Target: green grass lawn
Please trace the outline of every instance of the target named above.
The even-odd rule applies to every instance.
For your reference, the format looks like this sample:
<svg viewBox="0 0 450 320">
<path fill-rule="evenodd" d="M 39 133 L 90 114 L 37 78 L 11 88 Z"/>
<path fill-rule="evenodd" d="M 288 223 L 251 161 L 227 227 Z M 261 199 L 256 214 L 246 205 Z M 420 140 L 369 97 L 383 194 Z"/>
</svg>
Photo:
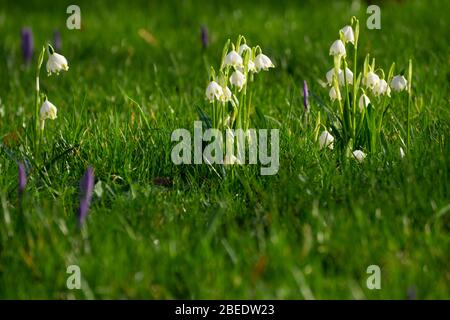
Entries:
<svg viewBox="0 0 450 320">
<path fill-rule="evenodd" d="M 381 30 L 368 30 L 365 26 L 367 4 L 348 1 L 249 2 L 242 1 L 219 5 L 214 2 L 179 1 L 155 3 L 151 1 L 76 1 L 81 8 L 82 30 L 69 30 L 65 27 L 69 3 L 44 1 L 7 1 L 0 5 L 0 204 L 0 298 L 102 299 L 113 298 L 163 299 L 168 298 L 204 299 L 237 298 L 266 299 L 363 299 L 450 298 L 450 70 L 448 1 L 383 1 L 381 5 Z M 263 116 L 252 115 L 254 126 L 280 129 L 280 167 L 277 175 L 261 177 L 258 166 L 234 166 L 221 178 L 206 165 L 174 165 L 171 160 L 171 132 L 178 127 L 193 130 L 193 122 L 199 119 L 198 107 L 208 113 L 210 106 L 204 96 L 210 65 L 218 66 L 225 41 L 243 34 L 251 45 L 260 45 L 277 67 L 257 78 L 253 103 Z M 406 104 L 387 111 L 385 133 L 392 148 L 386 152 L 370 153 L 362 164 L 341 159 L 338 152 L 320 149 L 312 131 L 323 100 L 329 103 L 328 90 L 319 84 L 333 64 L 328 51 L 338 32 L 355 14 L 361 23 L 359 64 L 363 62 L 365 52 L 369 52 L 385 70 L 395 61 L 399 71 L 406 68 L 411 57 L 414 67 L 411 113 L 411 146 L 404 159 L 397 154 L 406 123 Z M 47 122 L 40 154 L 42 165 L 29 167 L 27 186 L 21 206 L 17 193 L 17 161 L 33 158 L 30 137 L 34 107 L 34 77 L 37 54 L 57 28 L 62 34 L 62 54 L 68 58 L 70 69 L 56 77 L 41 73 L 41 89 L 58 108 L 58 119 Z M 96 185 L 90 211 L 83 229 L 77 227 L 79 181 L 89 164 L 95 169 Z M 26 69 L 21 58 L 20 29 L 25 26 L 33 28 L 35 51 L 32 65 Z M 66 285 L 68 265 L 79 265 L 83 279 L 81 290 L 69 290 Z M 381 290 L 369 290 L 366 286 L 368 265 L 381 266 Z M 306 80 L 312 93 L 310 125 L 303 122 L 302 83 Z M 203 51 L 200 39 L 200 27 L 204 24 L 209 30 L 210 47 Z M 141 28 L 153 35 L 155 41 L 146 41 L 138 34 Z"/>
</svg>

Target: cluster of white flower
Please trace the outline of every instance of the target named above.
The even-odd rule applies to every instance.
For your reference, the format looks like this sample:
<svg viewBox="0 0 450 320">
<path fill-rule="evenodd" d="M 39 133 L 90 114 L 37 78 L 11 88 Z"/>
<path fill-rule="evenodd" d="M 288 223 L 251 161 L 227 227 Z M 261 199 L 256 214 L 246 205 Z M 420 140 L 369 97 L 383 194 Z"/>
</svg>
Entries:
<svg viewBox="0 0 450 320">
<path fill-rule="evenodd" d="M 275 66 L 270 59 L 270 58 L 263 54 L 258 46 L 252 48 L 248 46 L 243 37 L 240 37 L 238 41 L 243 39 L 244 43 L 240 44 L 236 52 L 236 47 L 232 44 L 232 48 L 224 57 L 221 66 L 221 74 L 217 79 L 213 79 L 207 86 L 205 94 L 207 99 L 212 103 L 215 101 L 224 102 L 232 101 L 233 95 L 228 85 L 228 81 L 239 93 L 246 86 L 249 74 L 256 74 L 262 70 L 266 71 Z M 230 76 L 228 78 L 228 72 L 232 72 Z"/>
<path fill-rule="evenodd" d="M 407 79 L 402 75 L 397 75 L 392 78 L 389 86 L 387 81 L 379 76 L 374 70 L 374 65 L 368 65 L 369 70 L 364 74 L 362 82 L 366 89 L 371 90 L 374 95 L 378 97 L 384 95 L 390 97 L 391 89 L 397 92 L 404 91 L 407 87 Z M 345 69 L 345 76 L 343 70 L 335 65 L 335 66 L 326 73 L 326 82 L 331 87 L 329 93 L 330 99 L 333 101 L 342 99 L 342 97 L 339 89 L 333 86 L 334 77 L 336 77 L 339 88 L 346 84 L 352 85 L 354 80 L 353 72 L 347 67 Z M 330 55 L 336 57 L 338 62 L 342 58 L 346 58 L 346 49 L 345 44 L 349 42 L 355 45 L 355 35 L 352 27 L 347 25 L 340 30 L 343 40 L 340 39 L 333 42 L 329 51 Z M 360 96 L 359 104 L 360 108 L 365 107 L 370 103 L 368 96 L 364 93 Z M 384 75 L 383 70 L 379 69 L 379 71 Z"/>
<path fill-rule="evenodd" d="M 359 23 L 356 18 L 352 18 L 352 25 L 348 25 L 339 30 L 340 38 L 332 43 L 328 53 L 334 58 L 334 66 L 326 74 L 326 83 L 329 87 L 329 97 L 332 103 L 338 102 L 339 108 L 337 115 L 343 122 L 345 127 L 341 130 L 346 130 L 345 135 L 349 139 L 346 143 L 354 141 L 357 137 L 358 132 L 360 132 L 362 121 L 356 121 L 356 118 L 362 119 L 373 115 L 364 115 L 369 105 L 380 110 L 376 111 L 381 115 L 386 105 L 386 99 L 391 97 L 391 91 L 398 92 L 408 89 L 408 82 L 403 75 L 397 75 L 393 76 L 394 63 L 387 74 L 380 68 L 375 69 L 375 59 L 369 64 L 369 55 L 367 55 L 364 64 L 363 71 L 358 73 L 356 64 L 359 32 Z M 327 147 L 333 150 L 333 145 L 334 137 L 326 130 L 319 136 L 319 142 L 320 148 Z M 353 44 L 350 48 L 354 55 L 353 60 L 353 71 L 348 67 L 347 60 L 348 51 L 346 45 L 349 43 Z M 353 153 L 354 158 L 359 161 L 363 161 L 366 155 L 360 150 L 355 150 Z M 359 117 L 355 111 L 357 105 L 360 113 Z M 371 136 L 380 132 L 371 132 Z M 373 131 L 380 129 L 368 128 Z M 381 125 L 382 115 L 380 118 Z"/>
</svg>

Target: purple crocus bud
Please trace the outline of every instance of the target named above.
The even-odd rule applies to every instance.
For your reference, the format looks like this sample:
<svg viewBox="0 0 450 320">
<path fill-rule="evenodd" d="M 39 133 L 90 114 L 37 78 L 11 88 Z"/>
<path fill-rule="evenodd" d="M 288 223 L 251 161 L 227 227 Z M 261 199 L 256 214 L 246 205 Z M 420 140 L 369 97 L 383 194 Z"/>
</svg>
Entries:
<svg viewBox="0 0 450 320">
<path fill-rule="evenodd" d="M 30 64 L 33 56 L 33 35 L 31 29 L 27 27 L 23 27 L 21 31 L 21 40 L 22 50 L 24 62 L 28 65 Z"/>
<path fill-rule="evenodd" d="M 87 169 L 80 182 L 80 205 L 78 215 L 78 224 L 80 228 L 82 226 L 87 215 L 92 197 L 94 186 L 94 174 L 92 166 L 89 166 Z"/>
<path fill-rule="evenodd" d="M 209 43 L 208 31 L 206 27 L 207 26 L 202 26 L 201 29 L 201 40 L 203 49 L 206 49 L 208 47 Z"/>
<path fill-rule="evenodd" d="M 22 195 L 24 192 L 26 187 L 27 179 L 26 174 L 26 170 L 24 165 L 21 161 L 18 165 L 18 189 L 19 195 Z"/>
<path fill-rule="evenodd" d="M 53 35 L 53 46 L 56 52 L 61 52 L 62 43 L 61 36 L 60 32 L 56 30 Z"/>
<path fill-rule="evenodd" d="M 305 113 L 309 111 L 309 105 L 308 96 L 309 98 L 308 88 L 306 80 L 305 80 L 303 84 L 303 101 Z"/>
</svg>

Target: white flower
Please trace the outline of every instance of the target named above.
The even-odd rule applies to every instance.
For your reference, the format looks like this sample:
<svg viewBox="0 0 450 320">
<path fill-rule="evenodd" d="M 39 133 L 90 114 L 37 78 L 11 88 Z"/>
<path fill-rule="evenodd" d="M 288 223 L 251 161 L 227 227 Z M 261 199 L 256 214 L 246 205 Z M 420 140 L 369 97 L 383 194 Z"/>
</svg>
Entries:
<svg viewBox="0 0 450 320">
<path fill-rule="evenodd" d="M 45 120 L 49 119 L 53 120 L 57 118 L 57 108 L 50 102 L 46 99 L 42 105 L 40 109 L 39 115 L 40 121 L 40 127 L 42 131 L 44 128 Z"/>
<path fill-rule="evenodd" d="M 397 76 L 394 76 L 391 82 L 391 86 L 393 90 L 399 92 L 405 90 L 407 86 L 407 81 L 404 76 L 400 75 L 395 75 Z"/>
<path fill-rule="evenodd" d="M 403 158 L 404 158 L 405 154 L 405 153 L 402 147 L 400 147 L 400 157 Z"/>
<path fill-rule="evenodd" d="M 257 56 L 256 55 L 255 61 L 254 61 L 257 72 L 258 72 L 261 70 L 267 71 L 269 68 L 273 68 L 275 67 L 269 57 L 261 53 Z"/>
<path fill-rule="evenodd" d="M 230 101 L 232 97 L 232 93 L 230 89 L 227 87 L 223 88 L 222 89 L 223 93 L 220 99 L 222 102 L 226 102 Z"/>
<path fill-rule="evenodd" d="M 341 96 L 340 91 L 335 89 L 335 87 L 332 87 L 329 92 L 329 95 L 330 99 L 334 102 L 336 99 L 340 101 L 341 100 Z"/>
<path fill-rule="evenodd" d="M 366 155 L 363 151 L 359 150 L 356 150 L 352 152 L 353 156 L 357 161 L 361 163 L 365 159 Z"/>
<path fill-rule="evenodd" d="M 236 67 L 234 68 L 241 67 L 243 64 L 243 60 L 242 58 L 236 51 L 232 50 L 227 54 L 225 58 L 224 63 L 227 66 L 231 66 Z"/>
<path fill-rule="evenodd" d="M 347 25 L 348 26 L 343 27 L 340 31 L 342 32 L 344 36 L 344 40 L 345 42 L 349 42 L 353 44 L 354 44 L 354 33 L 352 27 Z"/>
<path fill-rule="evenodd" d="M 353 82 L 353 72 L 348 68 L 346 68 L 345 75 L 345 76 L 347 80 L 347 84 L 352 84 Z M 338 76 L 339 78 L 339 85 L 344 86 L 345 84 L 344 72 L 341 69 Z"/>
<path fill-rule="evenodd" d="M 328 85 L 330 85 L 330 87 L 333 83 L 333 77 L 335 74 L 335 69 L 333 68 L 327 72 L 326 77 Z M 345 82 L 344 73 L 340 68 L 338 71 L 338 82 L 340 86 L 346 85 L 345 84 Z M 353 83 L 353 72 L 348 68 L 346 68 L 346 75 L 348 85 Z"/>
<path fill-rule="evenodd" d="M 329 147 L 327 148 L 332 149 L 334 148 L 333 144 L 334 138 L 326 129 L 325 131 L 323 131 L 319 137 L 319 143 L 320 149 L 324 148 L 325 147 Z"/>
<path fill-rule="evenodd" d="M 367 108 L 370 103 L 370 100 L 367 95 L 364 94 L 360 97 L 359 102 L 359 108 L 361 112 L 366 108 Z"/>
<path fill-rule="evenodd" d="M 333 86 L 333 78 L 335 74 L 335 69 L 333 68 L 326 73 L 327 84 L 331 86 L 332 84 Z M 341 73 L 342 75 L 342 71 L 340 68 L 338 71 L 338 78 L 339 80 Z"/>
<path fill-rule="evenodd" d="M 251 48 L 246 44 L 245 43 L 241 45 L 240 46 L 238 51 L 241 56 L 246 50 L 249 50 L 251 53 Z"/>
<path fill-rule="evenodd" d="M 341 57 L 346 55 L 346 51 L 344 43 L 340 40 L 337 40 L 331 45 L 330 50 L 330 55 Z"/>
<path fill-rule="evenodd" d="M 379 95 L 388 95 L 390 98 L 390 94 L 391 90 L 386 81 L 387 80 L 381 79 L 378 84 L 373 90 L 374 94 L 378 96 Z"/>
<path fill-rule="evenodd" d="M 40 114 L 39 112 L 40 120 L 42 121 L 48 119 L 49 119 L 53 120 L 57 118 L 57 108 L 50 102 L 46 99 L 42 105 L 40 109 Z"/>
<path fill-rule="evenodd" d="M 205 93 L 207 98 L 211 103 L 215 100 L 221 100 L 221 99 L 223 95 L 223 90 L 221 86 L 216 82 L 215 81 L 211 81 L 208 85 Z"/>
<path fill-rule="evenodd" d="M 237 70 L 235 71 L 234 71 L 230 78 L 230 82 L 233 86 L 237 87 L 239 91 L 242 90 L 243 87 L 246 81 L 246 78 L 244 74 L 238 70 Z"/>
<path fill-rule="evenodd" d="M 68 71 L 69 68 L 67 60 L 64 56 L 55 52 L 53 48 L 49 45 L 48 46 L 48 52 L 49 56 L 46 67 L 49 76 L 53 73 L 59 74 L 60 70 Z"/>
<path fill-rule="evenodd" d="M 364 83 L 366 87 L 371 89 L 374 90 L 379 84 L 380 80 L 379 76 L 375 73 L 371 71 L 367 73 Z"/>
<path fill-rule="evenodd" d="M 250 72 L 255 73 L 256 71 L 255 63 L 251 60 L 249 60 L 248 63 L 248 72 Z"/>
</svg>

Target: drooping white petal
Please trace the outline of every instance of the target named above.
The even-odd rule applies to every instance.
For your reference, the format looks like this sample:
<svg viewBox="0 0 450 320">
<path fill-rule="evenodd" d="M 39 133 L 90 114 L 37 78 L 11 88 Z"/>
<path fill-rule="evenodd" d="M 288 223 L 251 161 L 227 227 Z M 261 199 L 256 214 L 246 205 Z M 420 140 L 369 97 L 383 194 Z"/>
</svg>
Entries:
<svg viewBox="0 0 450 320">
<path fill-rule="evenodd" d="M 333 68 L 326 73 L 326 76 L 327 84 L 331 86 L 333 85 L 333 78 L 335 74 L 335 69 Z M 341 73 L 342 75 L 342 70 L 339 69 L 338 72 L 338 80 L 339 80 Z"/>
<path fill-rule="evenodd" d="M 381 79 L 378 84 L 373 90 L 374 94 L 378 96 L 382 95 L 386 95 L 390 97 L 390 94 L 391 90 L 389 86 L 386 81 L 387 80 Z"/>
<path fill-rule="evenodd" d="M 223 93 L 220 100 L 223 102 L 227 102 L 231 100 L 232 96 L 232 94 L 231 90 L 227 87 L 223 88 L 222 89 Z"/>
<path fill-rule="evenodd" d="M 241 72 L 238 70 L 236 70 L 230 77 L 230 84 L 238 88 L 239 91 L 242 90 L 243 86 L 245 85 L 246 79 L 245 75 Z"/>
<path fill-rule="evenodd" d="M 256 73 L 254 72 L 256 72 L 256 68 L 255 63 L 251 60 L 249 60 L 248 63 L 248 72 Z"/>
<path fill-rule="evenodd" d="M 238 52 L 241 56 L 246 50 L 251 51 L 251 49 L 248 45 L 244 43 L 245 44 L 240 45 Z"/>
<path fill-rule="evenodd" d="M 394 76 L 391 82 L 391 86 L 394 91 L 399 92 L 405 90 L 407 86 L 407 81 L 405 77 L 401 75 L 397 75 L 395 76 Z"/>
<path fill-rule="evenodd" d="M 359 150 L 354 150 L 352 154 L 353 156 L 359 163 L 363 162 L 366 156 L 366 155 L 363 151 Z"/>
<path fill-rule="evenodd" d="M 331 45 L 329 54 L 335 56 L 342 57 L 346 55 L 346 51 L 344 43 L 340 40 L 337 40 Z"/>
<path fill-rule="evenodd" d="M 353 84 L 353 72 L 348 68 L 346 68 L 345 73 L 345 77 L 344 79 L 344 72 L 342 71 L 339 76 L 339 79 L 340 85 L 345 85 L 345 80 L 346 77 L 347 83 L 348 84 Z"/>
<path fill-rule="evenodd" d="M 49 53 L 49 57 L 46 66 L 47 71 L 49 75 L 53 73 L 59 74 L 58 73 L 62 70 L 67 71 L 69 68 L 67 60 L 65 57 L 55 52 L 51 53 L 53 54 Z"/>
<path fill-rule="evenodd" d="M 273 68 L 275 67 L 269 57 L 261 53 L 260 54 L 256 56 L 254 63 L 255 63 L 256 71 L 258 72 L 261 70 L 267 71 L 269 68 Z"/>
<path fill-rule="evenodd" d="M 226 56 L 224 60 L 225 67 L 226 66 L 232 66 L 236 68 L 241 67 L 242 67 L 243 63 L 243 59 L 242 58 L 236 51 L 232 50 Z"/>
<path fill-rule="evenodd" d="M 221 86 L 216 82 L 215 81 L 211 81 L 208 85 L 205 93 L 206 97 L 211 103 L 215 100 L 221 100 L 221 99 L 223 95 L 223 90 Z"/>
<path fill-rule="evenodd" d="M 341 99 L 341 95 L 339 90 L 336 90 L 334 86 L 330 89 L 329 94 L 330 100 L 334 102 L 336 100 L 340 101 Z"/>
<path fill-rule="evenodd" d="M 374 90 L 379 84 L 380 80 L 379 76 L 375 73 L 371 71 L 369 72 L 368 72 L 364 80 L 364 83 L 367 88 Z"/>
<path fill-rule="evenodd" d="M 57 109 L 50 101 L 46 100 L 45 100 L 40 109 L 39 116 L 41 121 L 44 121 L 48 119 L 53 120 L 57 118 Z"/>
<path fill-rule="evenodd" d="M 354 33 L 352 27 L 347 25 L 348 26 L 343 27 L 340 31 L 342 32 L 344 36 L 344 40 L 345 42 L 349 42 L 353 44 L 354 44 L 355 39 L 354 38 Z"/>
<path fill-rule="evenodd" d="M 329 147 L 327 148 L 332 149 L 334 148 L 333 144 L 334 138 L 326 129 L 325 131 L 323 131 L 319 137 L 319 143 L 320 149 L 324 148 L 325 147 Z"/>
<path fill-rule="evenodd" d="M 367 95 L 363 94 L 363 96 L 362 94 L 359 100 L 359 108 L 361 112 L 366 108 L 367 108 L 370 103 L 370 100 Z"/>
</svg>

